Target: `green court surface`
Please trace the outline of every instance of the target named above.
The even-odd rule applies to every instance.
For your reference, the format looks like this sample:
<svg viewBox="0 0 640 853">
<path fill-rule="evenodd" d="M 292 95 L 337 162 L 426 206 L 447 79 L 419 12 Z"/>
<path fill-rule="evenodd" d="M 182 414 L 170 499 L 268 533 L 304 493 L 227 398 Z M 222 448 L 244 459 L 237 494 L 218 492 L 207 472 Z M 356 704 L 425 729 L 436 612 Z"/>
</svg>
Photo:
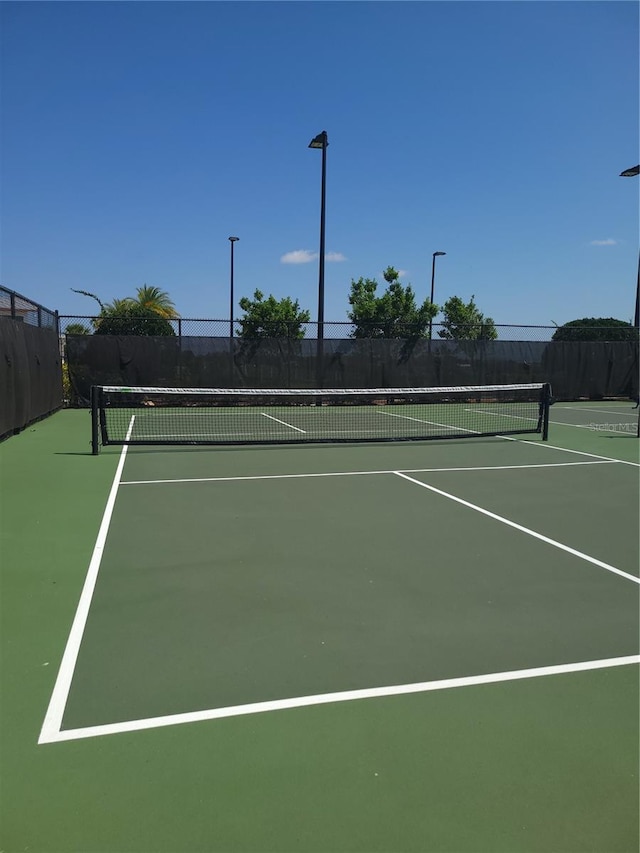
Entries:
<svg viewBox="0 0 640 853">
<path fill-rule="evenodd" d="M 629 853 L 638 849 L 639 587 L 638 414 L 628 402 L 553 405 L 548 443 L 534 437 L 370 444 L 220 447 L 111 447 L 91 456 L 89 413 L 65 410 L 0 444 L 2 661 L 0 852 L 171 853 L 197 851 L 503 853 Z"/>
</svg>

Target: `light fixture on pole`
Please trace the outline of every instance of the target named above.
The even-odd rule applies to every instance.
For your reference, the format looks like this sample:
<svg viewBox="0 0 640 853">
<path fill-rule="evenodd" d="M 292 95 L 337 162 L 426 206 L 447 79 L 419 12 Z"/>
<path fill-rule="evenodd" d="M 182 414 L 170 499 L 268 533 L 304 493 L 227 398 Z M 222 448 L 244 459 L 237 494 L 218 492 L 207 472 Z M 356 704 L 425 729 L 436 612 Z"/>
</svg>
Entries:
<svg viewBox="0 0 640 853">
<path fill-rule="evenodd" d="M 230 266 L 230 322 L 229 337 L 232 338 L 234 331 L 233 325 L 234 305 L 234 243 L 240 239 L 235 236 L 230 236 L 229 239 L 231 247 Z"/>
<path fill-rule="evenodd" d="M 640 329 L 640 251 L 639 253 L 637 279 L 634 319 L 634 325 L 636 329 Z M 620 172 L 620 177 L 632 177 L 640 175 L 640 164 Z"/>
<path fill-rule="evenodd" d="M 434 299 L 435 271 L 436 256 L 445 256 L 447 252 L 437 251 L 433 253 L 432 260 L 431 288 L 430 297 L 430 301 L 433 306 Z M 431 316 L 429 323 L 429 341 L 432 337 L 432 327 L 433 319 Z"/>
<path fill-rule="evenodd" d="M 325 253 L 325 210 L 326 188 L 326 150 L 328 146 L 328 138 L 326 130 L 322 132 L 312 139 L 308 147 L 322 150 L 321 196 L 320 229 L 319 277 L 318 294 L 318 328 L 317 335 L 319 340 L 323 339 L 324 335 L 324 275 Z"/>
</svg>

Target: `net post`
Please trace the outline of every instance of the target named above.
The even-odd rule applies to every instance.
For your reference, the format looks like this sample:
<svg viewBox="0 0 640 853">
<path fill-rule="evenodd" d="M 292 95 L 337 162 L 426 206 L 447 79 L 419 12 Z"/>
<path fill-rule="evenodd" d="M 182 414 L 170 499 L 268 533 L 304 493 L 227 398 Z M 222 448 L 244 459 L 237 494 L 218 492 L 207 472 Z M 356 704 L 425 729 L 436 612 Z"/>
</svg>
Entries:
<svg viewBox="0 0 640 853">
<path fill-rule="evenodd" d="M 551 401 L 551 387 L 549 383 L 544 383 L 542 391 L 542 441 L 548 441 L 549 414 Z"/>
<path fill-rule="evenodd" d="M 98 392 L 99 390 L 97 386 L 92 385 L 90 392 L 91 412 L 92 434 L 92 455 L 99 455 L 99 397 Z"/>
</svg>

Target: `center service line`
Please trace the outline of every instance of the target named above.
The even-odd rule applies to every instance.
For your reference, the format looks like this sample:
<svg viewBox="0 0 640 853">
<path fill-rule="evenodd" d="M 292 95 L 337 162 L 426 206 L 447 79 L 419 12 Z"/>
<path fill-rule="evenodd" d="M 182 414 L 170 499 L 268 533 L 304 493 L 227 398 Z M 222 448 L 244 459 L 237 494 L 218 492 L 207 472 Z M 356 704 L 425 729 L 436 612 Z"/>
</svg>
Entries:
<svg viewBox="0 0 640 853">
<path fill-rule="evenodd" d="M 262 414 L 263 416 L 281 424 L 301 433 L 306 433 L 306 431 L 284 421 L 263 412 Z"/>
</svg>

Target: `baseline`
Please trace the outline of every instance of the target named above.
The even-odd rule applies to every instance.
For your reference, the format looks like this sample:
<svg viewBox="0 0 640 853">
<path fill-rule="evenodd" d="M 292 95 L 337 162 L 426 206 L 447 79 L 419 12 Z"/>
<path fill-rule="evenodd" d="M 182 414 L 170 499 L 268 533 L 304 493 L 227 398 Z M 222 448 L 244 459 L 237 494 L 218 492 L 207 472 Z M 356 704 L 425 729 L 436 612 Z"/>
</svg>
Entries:
<svg viewBox="0 0 640 853">
<path fill-rule="evenodd" d="M 519 420 L 527 420 L 535 423 L 536 419 L 529 417 L 512 415 L 504 413 L 498 413 L 487 410 L 480 410 L 481 415 L 482 414 L 498 417 L 504 417 Z M 593 426 L 589 424 L 577 424 L 553 420 L 549 420 L 550 425 L 567 427 L 593 430 Z M 613 429 L 602 429 L 599 431 L 603 432 L 618 433 L 624 431 Z M 635 426 L 635 423 L 630 421 L 629 426 Z M 466 409 L 466 411 L 475 411 L 470 409 Z M 507 438 L 507 436 L 499 436 L 503 438 Z"/>
<path fill-rule="evenodd" d="M 529 679 L 631 665 L 640 663 L 640 654 L 621 657 L 580 662 L 440 680 L 374 688 L 368 688 L 261 702 L 115 723 L 48 733 L 45 738 L 41 738 L 40 743 L 55 743 L 130 732 L 231 717 L 349 701 L 404 695 Z"/>
<path fill-rule="evenodd" d="M 638 417 L 636 408 L 629 409 L 626 407 L 620 406 L 619 408 L 612 410 L 597 408 L 569 406 L 555 404 L 554 407 L 559 410 L 586 411 L 604 414 L 625 415 L 635 419 Z"/>
</svg>

